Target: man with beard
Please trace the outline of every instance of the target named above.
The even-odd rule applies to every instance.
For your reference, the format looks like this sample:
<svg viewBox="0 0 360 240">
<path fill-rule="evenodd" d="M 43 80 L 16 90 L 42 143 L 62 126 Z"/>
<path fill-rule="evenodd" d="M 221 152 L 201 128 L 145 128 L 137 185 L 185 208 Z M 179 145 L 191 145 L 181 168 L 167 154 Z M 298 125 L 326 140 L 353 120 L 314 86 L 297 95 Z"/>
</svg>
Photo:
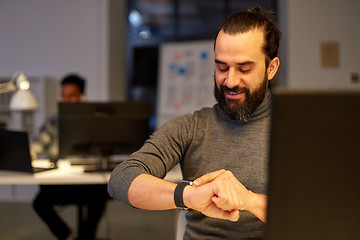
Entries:
<svg viewBox="0 0 360 240">
<path fill-rule="evenodd" d="M 108 185 L 110 195 L 136 208 L 159 210 L 177 208 L 188 208 L 186 216 L 187 222 L 184 239 L 260 239 L 263 235 L 263 231 L 266 214 L 267 199 L 266 195 L 267 175 L 267 167 L 271 96 L 268 83 L 275 75 L 279 66 L 277 53 L 281 32 L 265 11 L 259 7 L 234 14 L 224 22 L 215 40 L 215 82 L 214 91 L 218 104 L 172 120 L 165 124 L 150 137 L 139 151 L 132 154 L 127 161 L 119 165 L 113 172 Z M 162 179 L 170 169 L 180 162 L 184 180 L 193 180 L 192 184 L 185 183 L 175 184 Z"/>
</svg>

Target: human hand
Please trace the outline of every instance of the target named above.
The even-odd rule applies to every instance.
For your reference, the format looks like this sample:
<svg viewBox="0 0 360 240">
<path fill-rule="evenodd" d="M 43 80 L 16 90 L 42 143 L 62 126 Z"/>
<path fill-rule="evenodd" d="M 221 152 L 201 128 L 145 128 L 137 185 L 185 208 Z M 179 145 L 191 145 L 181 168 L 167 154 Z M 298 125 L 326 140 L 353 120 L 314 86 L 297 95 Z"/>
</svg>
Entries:
<svg viewBox="0 0 360 240">
<path fill-rule="evenodd" d="M 221 169 L 213 172 L 208 173 L 200 177 L 193 181 L 193 185 L 196 186 L 200 186 L 213 181 L 215 178 L 226 171 L 225 169 Z"/>
<path fill-rule="evenodd" d="M 209 217 L 215 211 L 219 212 L 222 211 L 228 220 L 237 221 L 239 217 L 239 210 L 246 210 L 255 214 L 260 220 L 264 221 L 266 214 L 266 204 L 267 200 L 266 196 L 254 193 L 247 189 L 244 185 L 239 182 L 232 172 L 221 169 L 217 171 L 206 174 L 194 181 L 195 186 L 197 186 L 196 190 L 203 188 L 207 190 L 208 201 L 207 206 L 213 206 L 210 208 L 206 208 L 207 212 L 201 212 Z M 205 197 L 200 191 L 198 194 Z M 208 196 L 212 194 L 212 196 Z"/>
<path fill-rule="evenodd" d="M 247 203 L 250 201 L 252 192 L 247 189 L 243 184 L 238 181 L 231 171 L 227 171 L 223 169 L 217 171 L 206 174 L 199 178 L 194 181 L 197 186 L 200 186 L 206 184 L 211 183 L 215 194 L 212 198 L 213 202 L 221 209 L 231 211 L 235 209 L 242 210 L 247 210 Z"/>
<path fill-rule="evenodd" d="M 209 217 L 224 219 L 232 221 L 237 221 L 239 217 L 239 212 L 237 209 L 233 211 L 229 211 L 221 209 L 214 203 L 212 199 L 214 195 L 214 191 L 209 184 L 204 184 L 206 185 L 198 186 L 194 187 L 190 186 L 185 187 L 183 195 L 183 200 L 185 205 L 190 208 L 198 211 Z"/>
</svg>

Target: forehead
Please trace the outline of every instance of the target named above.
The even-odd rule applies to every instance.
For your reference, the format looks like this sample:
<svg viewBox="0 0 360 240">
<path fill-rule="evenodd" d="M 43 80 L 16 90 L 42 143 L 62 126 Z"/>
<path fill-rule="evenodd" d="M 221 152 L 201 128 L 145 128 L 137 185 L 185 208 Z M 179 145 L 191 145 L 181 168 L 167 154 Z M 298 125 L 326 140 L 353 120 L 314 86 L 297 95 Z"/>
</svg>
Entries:
<svg viewBox="0 0 360 240">
<path fill-rule="evenodd" d="M 232 34 L 224 33 L 222 29 L 217 36 L 215 47 L 215 58 L 218 60 L 223 60 L 230 61 L 228 60 L 241 61 L 253 61 L 265 59 L 265 55 L 263 51 L 264 39 L 264 34 L 262 30 L 253 29 L 247 32 L 243 33 Z"/>
<path fill-rule="evenodd" d="M 63 94 L 75 92 L 80 92 L 80 89 L 78 85 L 70 83 L 66 84 L 65 83 L 62 87 L 62 90 Z"/>
</svg>

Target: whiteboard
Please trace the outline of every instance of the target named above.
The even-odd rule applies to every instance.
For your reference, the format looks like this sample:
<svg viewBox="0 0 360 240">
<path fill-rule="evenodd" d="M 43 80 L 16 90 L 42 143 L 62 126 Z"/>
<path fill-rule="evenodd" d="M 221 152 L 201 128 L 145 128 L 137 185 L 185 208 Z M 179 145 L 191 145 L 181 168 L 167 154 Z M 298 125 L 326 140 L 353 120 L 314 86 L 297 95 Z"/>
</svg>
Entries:
<svg viewBox="0 0 360 240">
<path fill-rule="evenodd" d="M 213 78 L 214 70 L 214 59 L 213 40 L 198 41 L 175 43 L 167 43 L 160 46 L 160 54 L 159 77 L 158 88 L 157 115 L 157 128 L 169 120 L 173 118 L 187 113 L 191 113 L 203 107 L 211 107 L 216 103 L 213 92 L 214 82 Z"/>
</svg>

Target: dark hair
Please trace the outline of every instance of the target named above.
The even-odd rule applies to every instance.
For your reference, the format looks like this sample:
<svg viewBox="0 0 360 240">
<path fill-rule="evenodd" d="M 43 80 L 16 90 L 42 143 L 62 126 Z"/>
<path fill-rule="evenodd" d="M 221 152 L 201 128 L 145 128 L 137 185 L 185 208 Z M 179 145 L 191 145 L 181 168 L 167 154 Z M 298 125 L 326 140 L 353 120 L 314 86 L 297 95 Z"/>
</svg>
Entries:
<svg viewBox="0 0 360 240">
<path fill-rule="evenodd" d="M 85 90 L 85 80 L 79 76 L 75 74 L 71 74 L 66 76 L 62 79 L 61 84 L 62 86 L 66 84 L 76 84 L 79 88 L 82 94 Z"/>
<path fill-rule="evenodd" d="M 263 47 L 264 54 L 266 55 L 266 67 L 270 61 L 277 56 L 278 52 L 279 42 L 281 38 L 281 32 L 274 21 L 271 18 L 271 12 L 263 10 L 260 6 L 255 8 L 249 9 L 235 13 L 225 20 L 217 34 L 222 30 L 226 33 L 230 34 L 245 33 L 249 31 L 254 29 L 263 30 L 265 43 Z M 214 42 L 216 43 L 216 41 L 217 35 Z"/>
</svg>

